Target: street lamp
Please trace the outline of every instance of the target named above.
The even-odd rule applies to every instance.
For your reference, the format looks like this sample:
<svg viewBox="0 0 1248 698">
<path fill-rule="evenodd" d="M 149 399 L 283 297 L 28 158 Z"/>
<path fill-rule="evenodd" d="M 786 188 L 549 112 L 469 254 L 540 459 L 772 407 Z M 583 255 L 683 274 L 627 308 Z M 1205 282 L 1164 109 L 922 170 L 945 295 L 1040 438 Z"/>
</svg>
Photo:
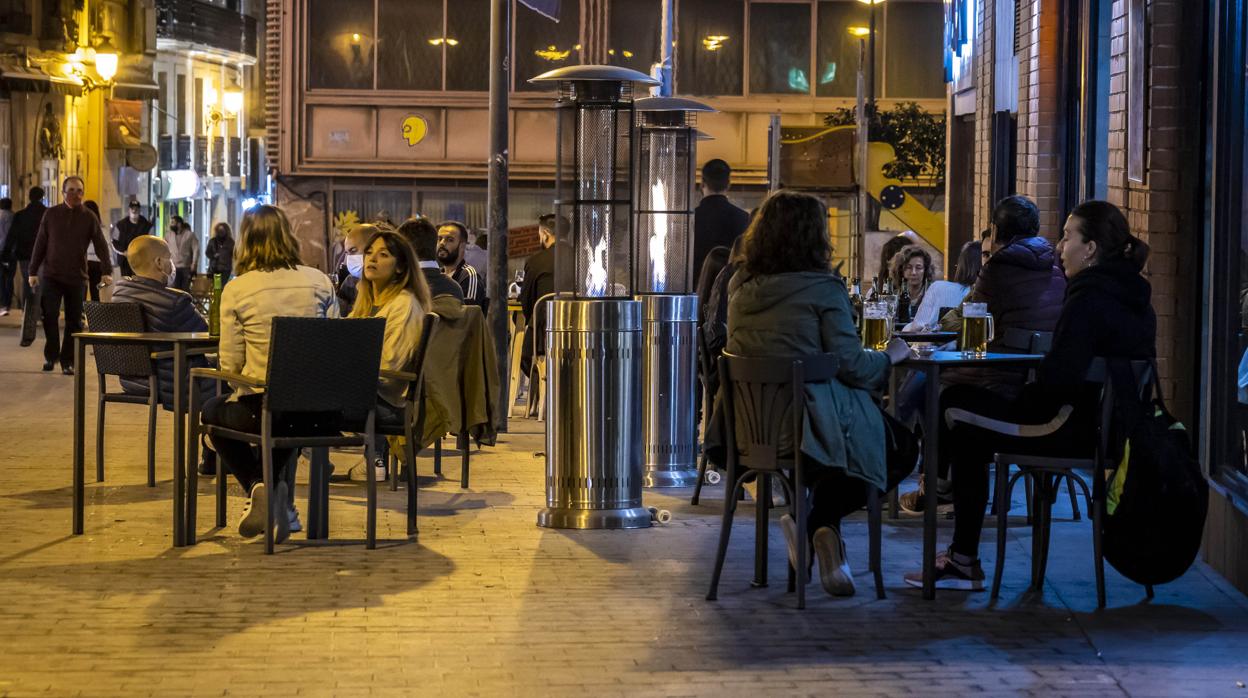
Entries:
<svg viewBox="0 0 1248 698">
<path fill-rule="evenodd" d="M 110 83 L 117 74 L 119 62 L 119 54 L 106 35 L 101 42 L 95 49 L 95 65 L 96 71 L 104 83 Z"/>
<path fill-rule="evenodd" d="M 637 212 L 637 291 L 642 313 L 642 366 L 645 485 L 649 487 L 682 487 L 694 484 L 697 478 L 696 387 L 698 301 L 692 277 L 693 207 L 697 139 L 696 113 L 714 111 L 710 106 L 688 99 L 669 97 L 655 97 L 638 100 L 638 162 L 636 188 Z"/>
<path fill-rule="evenodd" d="M 654 85 L 657 81 L 637 71 L 615 66 L 579 65 L 548 71 L 530 81 L 558 83 L 555 213 L 569 223 L 567 234 L 555 244 L 555 300 L 535 312 L 546 314 L 547 429 L 546 462 L 547 507 L 538 514 L 538 526 L 558 528 L 648 528 L 651 513 L 641 505 L 642 467 L 640 447 L 641 403 L 639 397 L 640 303 L 632 299 L 635 251 L 632 218 L 635 136 L 633 84 Z"/>
<path fill-rule="evenodd" d="M 223 100 L 223 105 L 226 112 L 232 115 L 236 115 L 240 113 L 243 107 L 244 97 L 244 93 L 236 76 L 232 81 L 231 85 L 225 89 Z"/>
</svg>

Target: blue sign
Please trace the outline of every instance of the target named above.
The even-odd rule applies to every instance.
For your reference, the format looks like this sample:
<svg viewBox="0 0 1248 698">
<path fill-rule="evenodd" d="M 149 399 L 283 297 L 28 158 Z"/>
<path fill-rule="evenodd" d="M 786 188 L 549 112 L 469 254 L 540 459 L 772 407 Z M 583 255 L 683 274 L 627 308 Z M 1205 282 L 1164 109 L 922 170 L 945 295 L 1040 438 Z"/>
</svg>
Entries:
<svg viewBox="0 0 1248 698">
<path fill-rule="evenodd" d="M 532 10 L 541 14 L 554 21 L 559 22 L 560 6 L 560 0 L 519 0 L 520 4 L 524 5 Z"/>
</svg>

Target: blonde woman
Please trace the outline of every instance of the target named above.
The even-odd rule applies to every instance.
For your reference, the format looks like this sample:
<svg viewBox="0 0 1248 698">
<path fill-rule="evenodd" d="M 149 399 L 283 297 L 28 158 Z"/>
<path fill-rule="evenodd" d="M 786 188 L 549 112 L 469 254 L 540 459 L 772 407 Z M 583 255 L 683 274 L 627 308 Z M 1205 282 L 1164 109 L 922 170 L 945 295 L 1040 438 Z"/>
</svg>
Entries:
<svg viewBox="0 0 1248 698">
<path fill-rule="evenodd" d="M 286 216 L 279 208 L 265 205 L 247 211 L 242 222 L 235 259 L 235 278 L 223 290 L 220 307 L 221 327 L 219 362 L 221 370 L 259 379 L 266 378 L 272 319 L 277 316 L 339 317 L 332 282 L 318 270 L 301 264 L 297 244 Z M 267 500 L 263 479 L 261 459 L 249 443 L 213 436 L 217 452 L 249 496 L 238 530 L 244 538 L 263 534 L 267 515 Z M 203 423 L 244 431 L 259 432 L 263 390 L 235 384 L 231 395 L 210 399 L 203 408 Z M 277 501 L 290 503 L 296 452 L 292 449 L 274 449 Z M 300 530 L 297 513 L 291 503 L 286 516 L 276 515 L 275 541 L 283 541 L 292 530 Z M 275 425 L 277 429 L 298 427 L 293 422 Z"/>
<path fill-rule="evenodd" d="M 358 318 L 383 317 L 386 321 L 381 370 L 409 371 L 419 339 L 423 316 L 429 311 L 432 302 L 430 290 L 415 253 L 405 238 L 388 225 L 380 224 L 367 241 L 364 250 L 364 263 L 357 296 L 350 316 Z M 405 383 L 383 378 L 379 386 L 377 421 L 384 424 L 402 423 Z M 374 463 L 379 481 L 385 478 L 385 465 L 379 460 Z"/>
</svg>

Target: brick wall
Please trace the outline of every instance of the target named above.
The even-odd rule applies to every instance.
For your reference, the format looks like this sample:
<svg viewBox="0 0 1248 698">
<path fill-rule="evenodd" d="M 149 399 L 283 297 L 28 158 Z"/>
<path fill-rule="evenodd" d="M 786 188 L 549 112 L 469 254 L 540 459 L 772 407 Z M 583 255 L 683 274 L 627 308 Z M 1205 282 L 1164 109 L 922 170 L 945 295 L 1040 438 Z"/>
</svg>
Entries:
<svg viewBox="0 0 1248 698">
<path fill-rule="evenodd" d="M 992 203 L 989 199 L 991 186 L 992 130 L 991 126 L 994 103 L 994 92 L 993 87 L 995 42 L 994 29 L 995 4 L 993 0 L 985 0 L 980 7 L 981 16 L 975 31 L 974 73 L 976 89 L 974 179 L 974 231 L 976 235 L 989 225 Z M 1003 37 L 1002 41 L 1012 41 L 1012 37 Z"/>
<path fill-rule="evenodd" d="M 1060 148 L 1058 137 L 1058 58 L 1059 54 L 1058 33 L 1059 22 L 1058 3 L 1051 0 L 1023 0 L 1017 4 L 1016 18 L 1021 36 L 1018 57 L 1019 63 L 1018 136 L 1017 161 L 1017 192 L 1034 200 L 1040 211 L 1041 233 L 1054 241 L 1059 237 L 1062 223 L 1058 195 L 1061 160 L 1057 154 Z"/>
</svg>

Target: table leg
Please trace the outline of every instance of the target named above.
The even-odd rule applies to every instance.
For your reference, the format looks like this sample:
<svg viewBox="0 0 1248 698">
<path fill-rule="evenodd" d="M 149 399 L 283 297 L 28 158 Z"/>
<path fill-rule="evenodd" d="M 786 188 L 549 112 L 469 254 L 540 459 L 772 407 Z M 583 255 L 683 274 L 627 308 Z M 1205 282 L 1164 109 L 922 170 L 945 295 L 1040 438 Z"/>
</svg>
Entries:
<svg viewBox="0 0 1248 698">
<path fill-rule="evenodd" d="M 934 574 L 936 551 L 938 518 L 937 513 L 938 499 L 937 495 L 938 467 L 939 396 L 940 392 L 939 371 L 935 365 L 925 366 L 925 397 L 924 470 L 925 488 L 924 516 L 923 579 L 923 598 L 930 600 L 935 598 Z"/>
<path fill-rule="evenodd" d="M 897 417 L 897 400 L 898 374 L 900 369 L 894 366 L 890 372 L 889 381 L 889 409 L 890 413 L 893 417 Z M 888 494 L 889 506 L 889 519 L 899 519 L 899 495 L 898 488 L 894 487 Z"/>
<path fill-rule="evenodd" d="M 173 525 L 174 547 L 183 547 L 186 543 L 185 501 L 186 497 L 185 486 L 185 403 L 183 384 L 186 367 L 185 345 L 179 342 L 174 342 L 174 353 L 173 389 L 174 395 L 174 481 L 173 504 Z"/>
<path fill-rule="evenodd" d="M 75 338 L 75 361 L 74 365 L 77 369 L 74 373 L 74 405 L 73 428 L 74 432 L 73 469 L 73 534 L 82 535 L 84 530 L 84 486 L 85 475 L 84 471 L 85 405 L 85 342 L 80 338 Z"/>
</svg>

